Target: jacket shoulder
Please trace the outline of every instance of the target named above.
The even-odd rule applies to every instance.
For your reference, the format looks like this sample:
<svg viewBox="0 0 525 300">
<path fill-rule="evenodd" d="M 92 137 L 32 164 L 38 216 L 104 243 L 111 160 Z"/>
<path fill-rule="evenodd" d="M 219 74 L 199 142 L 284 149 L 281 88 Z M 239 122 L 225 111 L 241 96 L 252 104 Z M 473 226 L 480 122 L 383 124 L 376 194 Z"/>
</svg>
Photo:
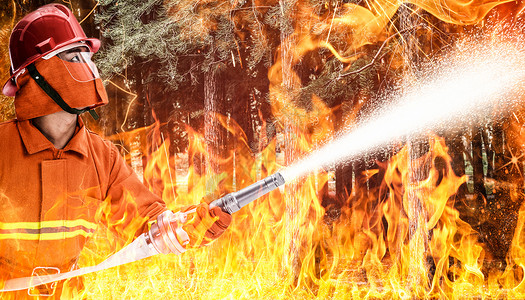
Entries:
<svg viewBox="0 0 525 300">
<path fill-rule="evenodd" d="M 0 130 L 6 130 L 10 128 L 15 128 L 16 130 L 16 126 L 17 120 L 15 119 L 11 119 L 13 120 L 3 121 L 5 122 L 0 122 Z"/>
<path fill-rule="evenodd" d="M 85 128 L 86 132 L 90 140 L 97 143 L 104 143 L 105 140 L 98 134 L 92 131 L 86 127 Z"/>
<path fill-rule="evenodd" d="M 4 138 L 4 137 L 9 136 L 13 136 L 11 135 L 16 134 L 17 137 L 19 135 L 18 130 L 17 124 L 17 120 L 15 119 L 13 120 L 11 120 L 3 122 L 0 123 L 0 136 Z"/>
<path fill-rule="evenodd" d="M 5 156 L 5 151 L 9 150 L 18 149 L 17 145 L 22 145 L 22 140 L 18 128 L 16 119 L 7 121 L 0 123 L 0 150 Z"/>
<path fill-rule="evenodd" d="M 95 148 L 100 151 L 104 150 L 107 151 L 112 151 L 112 148 L 116 148 L 116 146 L 110 141 L 105 139 L 98 134 L 86 128 L 86 130 L 88 138 L 93 146 Z"/>
<path fill-rule="evenodd" d="M 105 139 L 98 134 L 86 128 L 87 136 L 92 148 L 92 155 L 97 156 L 102 160 L 108 160 L 108 163 L 110 163 L 117 159 L 120 154 L 118 149 L 112 141 Z"/>
</svg>

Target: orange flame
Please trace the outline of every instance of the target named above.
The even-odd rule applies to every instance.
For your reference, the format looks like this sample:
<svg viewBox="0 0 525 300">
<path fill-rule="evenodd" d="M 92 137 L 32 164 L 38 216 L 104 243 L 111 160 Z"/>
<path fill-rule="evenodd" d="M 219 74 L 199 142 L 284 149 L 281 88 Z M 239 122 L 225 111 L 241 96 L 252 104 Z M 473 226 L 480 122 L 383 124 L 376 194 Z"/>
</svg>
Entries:
<svg viewBox="0 0 525 300">
<path fill-rule="evenodd" d="M 297 242 L 299 251 L 295 266 L 290 266 L 284 258 L 289 250 L 284 198 L 282 192 L 277 190 L 244 208 L 234 215 L 234 222 L 225 235 L 208 247 L 187 252 L 180 256 L 169 255 L 152 257 L 129 265 L 87 276 L 85 296 L 94 297 L 102 293 L 107 297 L 129 298 L 160 297 L 222 298 L 269 297 L 274 298 L 293 297 L 320 298 L 349 295 L 359 298 L 379 297 L 384 298 L 414 296 L 419 298 L 497 295 L 500 287 L 493 282 L 509 281 L 507 286 L 513 286 L 510 273 L 485 275 L 481 269 L 484 259 L 483 245 L 478 242 L 476 232 L 460 218 L 454 206 L 456 190 L 466 182 L 466 176 L 457 177 L 452 170 L 444 139 L 431 137 L 429 153 L 415 159 L 410 159 L 410 147 L 405 147 L 376 170 L 368 170 L 368 179 L 378 179 L 382 183 L 373 191 L 367 192 L 365 183 L 358 183 L 343 209 L 339 218 L 329 224 L 324 221 L 325 210 L 321 204 L 319 187 L 325 186 L 330 179 L 330 175 L 324 171 L 309 176 L 299 183 L 296 196 L 301 204 L 292 222 L 297 222 L 299 230 Z M 277 171 L 279 166 L 275 164 L 275 141 L 271 142 L 259 158 L 251 155 L 248 145 L 243 142 L 244 135 L 236 123 L 221 122 L 238 138 L 235 158 L 239 163 L 235 172 L 241 187 Z M 168 168 L 172 168 L 163 157 L 163 146 L 153 153 L 145 170 L 158 170 L 144 173 L 162 177 L 165 189 L 171 187 Z M 175 202 L 169 205 L 175 209 L 181 205 L 196 202 L 203 197 L 204 174 L 191 189 L 177 190 Z M 92 240 L 95 252 L 85 251 L 81 261 L 87 266 L 101 260 L 99 244 L 112 237 L 99 233 L 98 238 Z M 193 131 L 194 153 L 205 150 L 200 142 L 203 138 Z M 427 175 L 418 180 L 414 180 L 413 170 L 429 169 Z M 513 250 L 517 258 L 522 257 L 517 239 Z M 497 288 L 489 291 L 484 290 L 489 283 Z M 302 137 L 310 144 L 313 139 Z M 232 158 L 221 163 L 231 163 Z"/>
</svg>

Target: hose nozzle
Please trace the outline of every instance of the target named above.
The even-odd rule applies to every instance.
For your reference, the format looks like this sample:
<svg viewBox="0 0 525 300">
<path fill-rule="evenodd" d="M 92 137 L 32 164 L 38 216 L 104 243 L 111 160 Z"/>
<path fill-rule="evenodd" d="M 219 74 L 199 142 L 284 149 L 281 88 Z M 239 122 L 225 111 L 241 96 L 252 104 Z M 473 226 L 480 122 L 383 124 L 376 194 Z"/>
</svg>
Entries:
<svg viewBox="0 0 525 300">
<path fill-rule="evenodd" d="M 187 213 L 178 212 L 174 213 L 168 210 L 159 215 L 156 223 L 152 224 L 151 229 L 145 234 L 145 239 L 147 244 L 158 253 L 166 254 L 171 253 L 179 254 L 186 251 L 186 246 L 189 242 L 189 237 L 182 227 L 182 225 L 187 221 Z"/>
<path fill-rule="evenodd" d="M 210 203 L 210 208 L 217 206 L 222 208 L 222 210 L 231 214 L 236 212 L 251 202 L 277 188 L 285 183 L 284 177 L 279 173 L 275 173 L 239 191 L 228 194 L 225 196 Z"/>
<path fill-rule="evenodd" d="M 186 246 L 189 242 L 189 237 L 182 227 L 182 224 L 186 223 L 188 214 L 195 213 L 195 209 L 185 212 L 180 212 L 174 213 L 170 211 L 166 211 L 157 217 L 157 221 L 145 235 L 146 243 L 155 254 L 160 253 L 166 254 L 171 253 L 179 254 L 186 251 Z M 251 202 L 277 188 L 285 183 L 284 177 L 280 173 L 276 173 L 241 190 L 229 194 L 210 203 L 209 207 L 219 207 L 225 212 L 232 214 L 236 212 Z"/>
</svg>

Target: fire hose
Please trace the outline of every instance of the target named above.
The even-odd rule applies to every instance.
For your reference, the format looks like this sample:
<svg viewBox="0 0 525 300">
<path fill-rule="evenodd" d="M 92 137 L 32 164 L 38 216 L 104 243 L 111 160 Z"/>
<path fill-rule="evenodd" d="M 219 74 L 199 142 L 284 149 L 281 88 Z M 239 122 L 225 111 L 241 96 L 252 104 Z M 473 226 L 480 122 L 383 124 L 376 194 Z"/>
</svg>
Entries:
<svg viewBox="0 0 525 300">
<path fill-rule="evenodd" d="M 106 269 L 135 261 L 159 254 L 167 254 L 171 253 L 180 254 L 186 251 L 185 247 L 189 242 L 189 237 L 182 227 L 186 221 L 188 215 L 195 212 L 195 209 L 185 212 L 176 212 L 166 211 L 159 215 L 156 223 L 154 223 L 149 231 L 141 235 L 128 245 L 99 264 L 94 266 L 86 267 L 68 272 L 49 275 L 15 278 L 6 281 L 3 288 L 0 292 L 4 292 L 28 289 L 36 286 L 66 279 Z M 227 195 L 210 203 L 210 208 L 215 207 L 219 207 L 224 211 L 231 215 L 258 198 L 277 188 L 285 183 L 284 177 L 278 172 L 245 188 Z"/>
</svg>

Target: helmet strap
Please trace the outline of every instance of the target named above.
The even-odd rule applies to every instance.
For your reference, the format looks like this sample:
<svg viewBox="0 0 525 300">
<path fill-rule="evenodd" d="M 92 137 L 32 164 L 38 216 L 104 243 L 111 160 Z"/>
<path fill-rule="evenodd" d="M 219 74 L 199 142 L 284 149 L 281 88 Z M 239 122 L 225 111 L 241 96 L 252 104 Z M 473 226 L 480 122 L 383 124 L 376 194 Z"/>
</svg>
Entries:
<svg viewBox="0 0 525 300">
<path fill-rule="evenodd" d="M 33 63 L 32 63 L 26 67 L 30 75 L 33 79 L 46 94 L 50 96 L 51 99 L 65 111 L 69 113 L 79 115 L 85 112 L 89 112 L 91 116 L 92 116 L 94 120 L 98 120 L 99 117 L 96 112 L 92 109 L 78 109 L 70 107 L 62 98 L 54 88 L 48 84 L 46 80 L 43 77 L 38 71 Z"/>
</svg>

